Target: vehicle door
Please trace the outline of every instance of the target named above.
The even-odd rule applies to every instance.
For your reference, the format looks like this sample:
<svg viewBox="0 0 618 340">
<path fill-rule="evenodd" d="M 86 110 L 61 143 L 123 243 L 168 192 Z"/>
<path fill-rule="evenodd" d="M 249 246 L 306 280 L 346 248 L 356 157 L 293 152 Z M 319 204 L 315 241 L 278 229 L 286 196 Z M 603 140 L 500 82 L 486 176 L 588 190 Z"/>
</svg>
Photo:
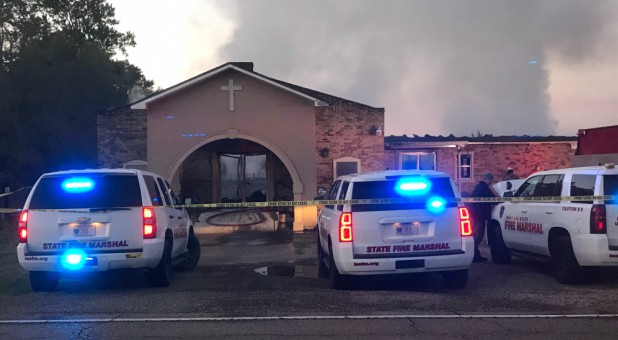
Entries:
<svg viewBox="0 0 618 340">
<path fill-rule="evenodd" d="M 536 187 L 533 196 L 537 198 L 546 197 L 555 197 L 557 200 L 544 200 L 530 206 L 528 210 L 528 219 L 521 224 L 520 232 L 525 240 L 526 247 L 528 251 L 538 254 L 549 256 L 548 245 L 548 237 L 550 229 L 555 226 L 566 227 L 559 219 L 562 214 L 561 212 L 563 205 L 559 198 L 562 194 L 563 182 L 564 174 L 545 174 L 541 181 Z"/>
<path fill-rule="evenodd" d="M 336 217 L 338 211 L 334 209 L 336 205 L 326 204 L 320 213 L 318 222 L 319 228 L 320 241 L 323 249 L 328 252 L 328 235 L 331 234 L 333 238 L 337 236 L 337 227 L 333 224 L 338 223 L 338 219 Z M 328 200 L 336 200 L 338 196 L 337 196 L 343 180 L 336 180 L 333 184 L 326 198 Z"/>
<path fill-rule="evenodd" d="M 610 250 L 618 250 L 618 198 L 610 201 L 605 201 L 607 228 L 607 235 Z M 618 174 L 602 175 L 603 183 L 603 194 L 606 195 L 618 196 Z"/>
<path fill-rule="evenodd" d="M 508 202 L 504 203 L 504 222 L 502 233 L 504 241 L 507 247 L 520 250 L 525 250 L 529 248 L 526 243 L 528 239 L 522 230 L 525 225 L 529 221 L 532 214 L 532 210 L 535 209 L 536 202 L 524 202 Z M 527 179 L 518 189 L 513 196 L 519 198 L 524 198 L 528 197 L 533 198 L 536 189 L 540 184 L 544 175 L 537 175 Z"/>
<path fill-rule="evenodd" d="M 173 244 L 172 255 L 176 256 L 186 248 L 186 239 L 187 235 L 182 230 L 181 226 L 184 216 L 182 209 L 176 209 L 174 205 L 175 203 L 175 196 L 168 183 L 161 178 L 157 176 L 157 182 L 162 190 L 165 203 L 165 215 L 161 217 L 166 221 L 167 227 L 172 231 L 173 239 Z"/>
</svg>

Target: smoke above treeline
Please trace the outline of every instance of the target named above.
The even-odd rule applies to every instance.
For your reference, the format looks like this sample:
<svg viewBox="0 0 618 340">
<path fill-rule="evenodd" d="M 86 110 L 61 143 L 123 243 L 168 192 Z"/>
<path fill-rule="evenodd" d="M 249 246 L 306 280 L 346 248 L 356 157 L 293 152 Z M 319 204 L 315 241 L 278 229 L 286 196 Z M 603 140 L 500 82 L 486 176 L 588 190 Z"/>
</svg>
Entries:
<svg viewBox="0 0 618 340">
<path fill-rule="evenodd" d="M 257 72 L 337 96 L 386 109 L 386 133 L 391 134 L 442 134 L 469 135 L 473 133 L 547 135 L 555 134 L 558 122 L 550 108 L 548 57 L 568 64 L 578 64 L 606 58 L 608 41 L 618 40 L 609 29 L 617 19 L 618 2 L 598 0 L 464 0 L 460 1 L 362 0 L 240 0 L 217 2 L 218 6 L 233 19 L 235 28 L 231 38 L 219 53 L 222 61 L 253 61 Z"/>
</svg>

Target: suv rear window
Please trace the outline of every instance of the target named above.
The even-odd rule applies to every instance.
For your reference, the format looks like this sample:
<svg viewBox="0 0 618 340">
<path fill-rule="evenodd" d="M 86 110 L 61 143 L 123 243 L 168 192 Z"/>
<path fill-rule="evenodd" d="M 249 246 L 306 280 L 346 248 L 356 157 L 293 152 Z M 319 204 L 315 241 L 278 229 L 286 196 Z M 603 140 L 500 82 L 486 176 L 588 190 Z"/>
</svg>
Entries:
<svg viewBox="0 0 618 340">
<path fill-rule="evenodd" d="M 135 207 L 142 205 L 142 201 L 140 188 L 137 175 L 131 174 L 89 173 L 80 173 L 78 174 L 69 174 L 57 176 L 49 176 L 42 178 L 36 187 L 29 205 L 29 209 L 61 209 L 94 208 Z M 64 188 L 62 184 L 72 180 L 81 181 L 91 181 L 92 185 L 90 189 L 73 192 Z"/>
<path fill-rule="evenodd" d="M 426 200 L 435 196 L 439 196 L 447 202 L 446 207 L 456 207 L 458 203 L 453 200 L 455 197 L 451 184 L 450 179 L 446 177 L 439 177 L 437 178 L 426 178 L 431 184 L 429 191 L 422 196 L 418 197 L 419 202 L 407 203 L 381 204 L 356 204 L 352 205 L 352 212 L 371 211 L 397 210 L 420 209 L 426 209 Z M 415 199 L 412 197 L 404 196 L 396 191 L 397 180 L 385 180 L 381 181 L 354 182 L 352 189 L 352 199 L 372 199 L 395 198 L 408 198 Z"/>
</svg>

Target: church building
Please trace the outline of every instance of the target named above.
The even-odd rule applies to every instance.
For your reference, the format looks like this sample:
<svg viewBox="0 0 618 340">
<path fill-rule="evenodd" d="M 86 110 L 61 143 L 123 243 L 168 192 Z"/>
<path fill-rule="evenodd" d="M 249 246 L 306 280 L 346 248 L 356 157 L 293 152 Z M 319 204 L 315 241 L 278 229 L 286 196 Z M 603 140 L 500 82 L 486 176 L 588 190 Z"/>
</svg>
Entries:
<svg viewBox="0 0 618 340">
<path fill-rule="evenodd" d="M 278 80 L 255 72 L 251 62 L 229 62 L 127 106 L 101 113 L 98 118 L 98 154 L 100 167 L 130 167 L 146 169 L 164 176 L 184 202 L 203 203 L 295 200 L 310 200 L 316 196 L 319 186 L 328 189 L 333 179 L 341 174 L 384 170 L 384 109 L 373 107 Z M 294 207 L 294 231 L 314 228 L 317 222 L 317 207 Z"/>
</svg>

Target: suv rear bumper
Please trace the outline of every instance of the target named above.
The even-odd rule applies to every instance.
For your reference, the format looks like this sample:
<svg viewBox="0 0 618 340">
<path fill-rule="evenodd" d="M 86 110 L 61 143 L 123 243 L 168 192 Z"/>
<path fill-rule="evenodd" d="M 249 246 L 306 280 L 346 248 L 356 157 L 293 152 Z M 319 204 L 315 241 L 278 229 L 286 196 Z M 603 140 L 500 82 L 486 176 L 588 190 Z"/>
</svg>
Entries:
<svg viewBox="0 0 618 340">
<path fill-rule="evenodd" d="M 353 253 L 352 244 L 340 244 L 336 247 L 333 247 L 334 258 L 338 269 L 341 274 L 354 275 L 371 275 L 394 274 L 446 271 L 466 269 L 470 267 L 474 256 L 474 241 L 472 237 L 464 237 L 462 240 L 462 249 L 463 253 L 457 254 L 440 255 L 407 257 L 355 259 Z"/>
<path fill-rule="evenodd" d="M 572 235 L 572 240 L 573 250 L 580 266 L 618 266 L 618 251 L 610 251 L 609 248 L 607 236 L 603 234 L 597 235 L 586 234 L 582 235 Z"/>
<path fill-rule="evenodd" d="M 164 240 L 155 239 L 153 240 L 145 240 L 142 249 L 129 250 L 118 252 L 93 251 L 89 252 L 90 249 L 82 249 L 87 256 L 92 259 L 79 269 L 75 270 L 71 270 L 64 267 L 61 262 L 62 254 L 56 253 L 50 254 L 29 252 L 27 244 L 20 243 L 17 248 L 18 259 L 21 266 L 28 271 L 78 272 L 95 272 L 106 271 L 115 269 L 138 268 L 155 268 L 161 260 L 164 244 Z"/>
</svg>

